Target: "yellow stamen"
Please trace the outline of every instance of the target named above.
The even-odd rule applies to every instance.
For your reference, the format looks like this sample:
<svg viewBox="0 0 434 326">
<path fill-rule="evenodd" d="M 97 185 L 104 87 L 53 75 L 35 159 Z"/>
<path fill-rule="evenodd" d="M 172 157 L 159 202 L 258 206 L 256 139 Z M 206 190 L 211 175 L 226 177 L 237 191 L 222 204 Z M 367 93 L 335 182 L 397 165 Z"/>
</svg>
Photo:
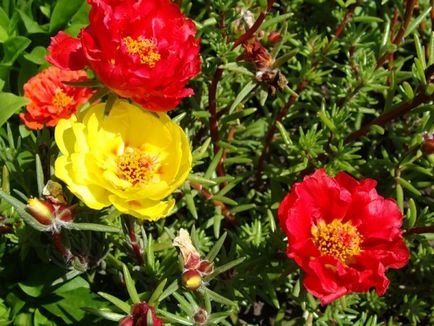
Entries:
<svg viewBox="0 0 434 326">
<path fill-rule="evenodd" d="M 159 172 L 160 164 L 159 156 L 156 154 L 152 154 L 135 150 L 131 150 L 118 157 L 117 161 L 118 171 L 118 176 L 123 179 L 129 181 L 132 185 L 142 184 L 146 184 L 152 181 L 156 177 Z"/>
<path fill-rule="evenodd" d="M 151 68 L 155 67 L 156 63 L 160 60 L 161 56 L 157 51 L 157 48 L 155 42 L 149 39 L 139 36 L 136 40 L 129 36 L 122 39 L 127 49 L 128 53 L 132 55 L 138 55 L 142 64 L 146 64 Z"/>
<path fill-rule="evenodd" d="M 339 220 L 335 219 L 331 223 L 327 224 L 323 221 L 321 221 L 316 225 L 311 228 L 311 232 L 314 243 L 320 252 L 321 255 L 330 255 L 338 259 L 344 264 L 348 264 L 353 256 L 358 255 L 361 251 L 360 245 L 361 245 L 363 239 L 356 227 L 351 224 L 351 222 L 343 223 Z"/>
<path fill-rule="evenodd" d="M 56 107 L 56 108 L 63 109 L 69 105 L 73 101 L 73 97 L 67 95 L 62 89 L 58 88 L 57 88 L 55 92 L 55 94 L 52 100 L 52 105 Z"/>
</svg>

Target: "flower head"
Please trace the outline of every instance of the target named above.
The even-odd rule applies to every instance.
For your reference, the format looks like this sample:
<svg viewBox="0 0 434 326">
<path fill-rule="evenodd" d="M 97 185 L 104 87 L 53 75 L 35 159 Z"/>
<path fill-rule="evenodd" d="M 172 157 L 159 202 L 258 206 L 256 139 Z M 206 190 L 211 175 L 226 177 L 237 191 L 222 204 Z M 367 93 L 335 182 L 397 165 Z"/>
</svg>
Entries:
<svg viewBox="0 0 434 326">
<path fill-rule="evenodd" d="M 170 120 L 166 114 L 149 112 L 127 102 L 119 100 L 115 102 L 109 114 L 105 117 L 105 103 L 95 105 L 88 109 L 84 115 L 78 118 L 74 116 L 67 120 L 61 120 L 55 130 L 55 139 L 62 155 L 55 161 L 55 174 L 68 185 L 69 189 L 89 207 L 95 209 L 101 209 L 113 204 L 120 212 L 132 215 L 141 219 L 156 220 L 169 214 L 175 203 L 174 199 L 162 201 L 184 182 L 191 169 L 192 158 L 186 135 L 180 127 Z"/>
<path fill-rule="evenodd" d="M 408 250 L 403 241 L 401 232 L 402 214 L 394 200 L 382 198 L 375 190 L 376 183 L 373 179 L 356 180 L 344 172 L 339 173 L 336 177 L 328 177 L 324 170 L 320 169 L 300 183 L 295 184 L 290 192 L 281 203 L 278 212 L 280 225 L 288 238 L 287 256 L 295 260 L 305 273 L 304 284 L 308 291 L 320 299 L 322 304 L 327 304 L 344 295 L 353 292 L 365 292 L 374 287 L 379 295 L 383 295 L 390 283 L 384 272 L 389 268 L 401 268 L 407 264 L 409 256 Z"/>
<path fill-rule="evenodd" d="M 86 72 L 81 70 L 77 71 L 68 71 L 62 70 L 56 67 L 49 67 L 31 78 L 24 86 L 24 96 L 32 101 L 27 105 L 26 112 L 20 114 L 20 118 L 26 125 L 29 129 L 41 129 L 45 125 L 51 127 L 55 126 L 60 119 L 68 118 L 77 111 L 78 107 L 89 99 L 94 91 L 88 88 L 70 86 L 61 82 L 65 81 L 74 82 L 86 80 L 88 79 Z"/>
<path fill-rule="evenodd" d="M 81 31 L 78 39 L 69 36 L 62 31 L 52 39 L 47 60 L 53 64 L 66 69 L 81 69 L 85 66 L 90 67 L 101 82 L 122 97 L 131 98 L 147 109 L 154 111 L 167 111 L 175 108 L 182 98 L 193 94 L 193 90 L 185 87 L 186 83 L 200 72 L 199 42 L 195 38 L 196 28 L 194 23 L 182 15 L 177 5 L 168 0 L 140 0 L 136 1 L 88 0 L 91 5 L 90 25 Z"/>
</svg>

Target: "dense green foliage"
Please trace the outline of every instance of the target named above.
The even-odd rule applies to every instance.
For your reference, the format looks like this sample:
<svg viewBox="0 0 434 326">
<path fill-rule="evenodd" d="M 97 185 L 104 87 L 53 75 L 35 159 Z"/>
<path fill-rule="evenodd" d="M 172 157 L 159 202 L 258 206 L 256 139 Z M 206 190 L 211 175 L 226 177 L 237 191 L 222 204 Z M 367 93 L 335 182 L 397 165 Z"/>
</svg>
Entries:
<svg viewBox="0 0 434 326">
<path fill-rule="evenodd" d="M 135 224 L 112 209 L 93 211 L 82 205 L 76 210 L 75 229 L 62 229 L 62 240 L 74 256 L 68 263 L 56 250 L 49 232 L 40 232 L 27 224 L 32 218 L 23 210 L 27 197 L 39 197 L 45 180 L 53 177 L 52 165 L 58 153 L 52 130 L 29 131 L 19 122 L 18 115 L 28 101 L 21 96 L 23 84 L 47 64 L 44 58 L 50 37 L 62 29 L 75 36 L 87 22 L 88 6 L 83 0 L 1 0 L 0 6 L 0 158 L 2 199 L 0 211 L 0 325 L 64 325 L 113 324 L 128 312 L 132 303 L 144 300 L 156 306 L 159 317 L 174 325 L 194 325 L 193 315 L 200 305 L 209 312 L 208 324 L 235 325 L 383 325 L 434 324 L 433 233 L 423 231 L 434 223 L 433 171 L 434 155 L 428 155 L 421 148 L 424 132 L 434 133 L 433 101 L 434 36 L 431 1 L 404 1 L 284 0 L 275 2 L 256 35 L 273 56 L 275 69 L 287 80 L 287 86 L 263 79 L 251 62 L 236 59 L 243 51 L 242 45 L 233 49 L 233 42 L 246 31 L 244 18 L 250 10 L 254 22 L 267 8 L 267 1 L 235 0 L 180 0 L 183 12 L 197 23 L 201 43 L 202 73 L 190 83 L 196 94 L 169 114 L 188 132 L 194 156 L 194 168 L 188 180 L 173 196 L 178 202 L 171 216 L 154 223 Z M 385 197 L 395 198 L 404 213 L 405 239 L 411 251 L 411 261 L 406 268 L 387 272 L 392 284 L 384 297 L 378 297 L 374 290 L 366 294 L 352 294 L 324 307 L 302 287 L 302 274 L 294 262 L 285 257 L 286 239 L 277 224 L 277 207 L 293 183 L 324 166 L 331 175 L 343 170 L 358 178 L 372 178 L 378 181 L 378 192 Z M 180 227 L 190 230 L 194 243 L 202 254 L 215 262 L 216 268 L 199 291 L 187 291 L 181 284 L 182 263 L 172 241 Z M 138 263 L 127 234 L 128 227 L 135 227 L 139 243 L 144 251 L 144 264 Z M 392 113 L 385 121 L 377 120 L 357 135 L 349 135 L 386 113 Z M 273 45 L 269 38 L 269 32 L 279 32 L 282 40 Z M 79 202 L 69 194 L 70 203 Z M 409 13 L 409 5 L 419 4 Z M 217 125 L 217 134 L 210 132 Z"/>
</svg>

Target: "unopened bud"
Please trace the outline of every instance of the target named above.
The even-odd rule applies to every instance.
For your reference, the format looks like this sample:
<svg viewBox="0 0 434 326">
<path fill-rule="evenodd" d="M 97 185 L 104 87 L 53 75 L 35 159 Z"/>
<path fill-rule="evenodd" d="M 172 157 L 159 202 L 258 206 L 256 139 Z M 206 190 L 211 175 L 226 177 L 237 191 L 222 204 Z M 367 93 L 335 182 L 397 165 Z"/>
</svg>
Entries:
<svg viewBox="0 0 434 326">
<path fill-rule="evenodd" d="M 27 207 L 30 213 L 36 220 L 42 224 L 47 225 L 53 224 L 52 223 L 55 216 L 54 213 L 55 210 L 53 205 L 47 201 L 38 199 L 39 198 L 29 198 Z"/>
<path fill-rule="evenodd" d="M 128 326 L 132 325 L 137 326 L 148 326 L 148 314 L 151 314 L 152 320 L 152 325 L 155 326 L 163 326 L 163 321 L 157 317 L 155 313 L 155 309 L 146 303 L 147 302 L 141 302 L 143 303 L 135 304 L 132 308 L 132 317 L 134 324 L 130 324 L 126 323 L 125 325 L 120 325 L 123 326 Z"/>
<path fill-rule="evenodd" d="M 199 265 L 197 269 L 202 275 L 208 275 L 213 273 L 214 271 L 214 264 L 206 260 L 202 260 Z"/>
<path fill-rule="evenodd" d="M 268 34 L 268 39 L 271 44 L 274 45 L 281 41 L 282 39 L 281 33 L 273 31 Z"/>
<path fill-rule="evenodd" d="M 423 137 L 422 149 L 425 154 L 429 155 L 434 153 L 434 134 L 433 132 L 430 136 L 427 132 Z"/>
<path fill-rule="evenodd" d="M 124 318 L 119 322 L 119 326 L 134 326 L 134 318 L 132 316 L 128 316 Z"/>
<path fill-rule="evenodd" d="M 73 216 L 72 207 L 70 207 L 60 206 L 57 210 L 56 214 L 56 218 L 64 222 L 70 222 L 73 218 Z"/>
<path fill-rule="evenodd" d="M 186 270 L 182 275 L 182 280 L 184 287 L 190 290 L 196 290 L 200 287 L 202 283 L 202 279 L 200 274 L 198 271 L 194 270 Z"/>
<path fill-rule="evenodd" d="M 208 314 L 206 310 L 200 307 L 199 307 L 197 311 L 194 314 L 193 318 L 196 323 L 201 325 L 205 324 L 208 318 Z"/>
<path fill-rule="evenodd" d="M 194 253 L 193 253 L 189 255 L 187 259 L 184 263 L 184 267 L 187 269 L 194 269 L 199 265 L 201 261 L 200 262 L 200 257 L 198 254 Z"/>
</svg>

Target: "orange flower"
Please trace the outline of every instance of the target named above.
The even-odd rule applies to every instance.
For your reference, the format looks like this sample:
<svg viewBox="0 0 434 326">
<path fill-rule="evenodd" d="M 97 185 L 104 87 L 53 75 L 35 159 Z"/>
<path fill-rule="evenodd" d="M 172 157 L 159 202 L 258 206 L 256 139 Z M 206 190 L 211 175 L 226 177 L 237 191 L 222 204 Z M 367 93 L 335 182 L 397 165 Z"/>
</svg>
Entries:
<svg viewBox="0 0 434 326">
<path fill-rule="evenodd" d="M 24 86 L 24 96 L 32 101 L 26 107 L 27 111 L 20 114 L 20 118 L 26 125 L 29 129 L 41 129 L 45 125 L 51 127 L 55 126 L 60 119 L 67 119 L 76 112 L 78 107 L 89 99 L 95 91 L 88 88 L 69 86 L 61 82 L 64 81 L 84 81 L 88 79 L 87 75 L 85 71 L 72 71 L 62 70 L 56 67 L 49 67 L 31 78 Z"/>
</svg>

